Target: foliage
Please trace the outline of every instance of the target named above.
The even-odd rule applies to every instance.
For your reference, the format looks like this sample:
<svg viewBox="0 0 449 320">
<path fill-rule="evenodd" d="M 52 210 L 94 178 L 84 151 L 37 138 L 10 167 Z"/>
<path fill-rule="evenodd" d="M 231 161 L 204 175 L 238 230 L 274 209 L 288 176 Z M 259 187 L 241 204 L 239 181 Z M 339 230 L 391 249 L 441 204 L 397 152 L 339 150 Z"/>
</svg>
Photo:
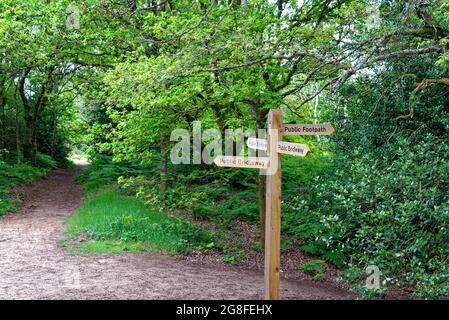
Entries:
<svg viewBox="0 0 449 320">
<path fill-rule="evenodd" d="M 92 159 L 92 164 L 80 172 L 77 178 L 77 181 L 83 184 L 85 191 L 90 192 L 95 190 L 105 185 L 115 184 L 118 177 L 125 175 L 136 175 L 142 173 L 142 169 L 129 163 L 113 163 L 111 157 L 103 155 L 96 155 L 96 157 Z"/>
<path fill-rule="evenodd" d="M 304 263 L 303 269 L 305 273 L 312 275 L 314 280 L 320 280 L 324 279 L 325 275 L 325 262 L 322 260 L 311 260 Z"/>
<path fill-rule="evenodd" d="M 56 169 L 58 164 L 57 163 L 51 156 L 38 152 L 36 155 L 36 157 L 37 165 L 40 167 L 50 169 Z"/>
<path fill-rule="evenodd" d="M 293 214 L 289 219 L 289 231 L 306 240 L 302 249 L 313 254 L 322 254 L 325 259 L 339 266 L 350 262 L 353 266 L 363 268 L 374 263 L 380 268 L 384 277 L 395 283 L 417 287 L 421 296 L 434 298 L 447 296 L 448 284 L 447 264 L 449 235 L 447 225 L 449 210 L 449 161 L 447 97 L 442 98 L 440 88 L 436 88 L 420 97 L 412 118 L 400 122 L 394 120 L 402 111 L 403 100 L 410 101 L 403 87 L 409 85 L 407 81 L 376 89 L 369 91 L 365 95 L 355 94 L 350 118 L 345 120 L 345 128 L 336 136 L 334 169 L 326 172 L 307 183 L 305 196 L 299 196 L 290 203 Z M 378 101 L 371 111 L 365 111 L 357 108 L 358 103 L 363 104 L 369 101 Z M 361 78 L 350 90 L 356 89 L 360 86 L 370 87 L 371 83 Z M 362 131 L 357 129 L 365 125 L 368 118 L 371 126 Z M 389 82 L 388 78 L 372 80 L 378 86 L 381 81 Z M 413 69 L 423 62 L 417 62 Z"/>
<path fill-rule="evenodd" d="M 146 204 L 162 211 L 168 211 L 187 214 L 204 218 L 229 220 L 236 217 L 253 222 L 257 219 L 258 210 L 256 205 L 255 180 L 256 176 L 253 172 L 245 170 L 215 170 L 215 168 L 182 170 L 172 170 L 173 174 L 170 178 L 170 189 L 160 193 L 157 167 L 146 171 L 147 175 L 140 175 L 132 177 L 124 175 L 118 179 L 119 185 L 125 190 L 135 190 L 136 195 L 144 200 Z"/>
</svg>

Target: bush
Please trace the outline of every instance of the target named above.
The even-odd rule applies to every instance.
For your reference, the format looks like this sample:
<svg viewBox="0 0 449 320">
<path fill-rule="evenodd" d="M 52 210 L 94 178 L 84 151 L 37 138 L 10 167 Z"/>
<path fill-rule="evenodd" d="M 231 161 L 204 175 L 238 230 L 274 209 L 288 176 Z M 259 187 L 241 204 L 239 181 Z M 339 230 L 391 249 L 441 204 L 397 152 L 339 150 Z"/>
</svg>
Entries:
<svg viewBox="0 0 449 320">
<path fill-rule="evenodd" d="M 122 162 L 113 162 L 112 157 L 101 155 L 96 155 L 92 160 L 92 164 L 87 167 L 77 176 L 77 182 L 82 183 L 86 191 L 93 191 L 105 185 L 114 184 L 117 182 L 118 177 L 123 176 L 132 176 L 142 174 L 143 170 L 138 165 Z"/>
<path fill-rule="evenodd" d="M 298 197 L 290 203 L 290 209 L 285 219 L 286 230 L 307 241 L 302 249 L 313 254 L 321 254 L 327 260 L 339 266 L 350 260 L 362 268 L 367 265 L 373 264 L 380 267 L 384 276 L 405 285 L 417 286 L 421 295 L 434 297 L 447 295 L 449 289 L 447 259 L 449 255 L 449 229 L 447 223 L 449 217 L 449 145 L 429 134 L 419 145 L 402 140 L 399 141 L 393 156 L 386 156 L 394 150 L 385 150 L 385 155 L 378 151 L 376 158 L 364 149 L 356 149 L 352 157 L 343 158 L 332 173 L 315 179 L 308 187 L 309 193 L 306 197 Z"/>
<path fill-rule="evenodd" d="M 36 154 L 36 158 L 37 166 L 43 168 L 52 169 L 56 169 L 58 165 L 57 162 L 50 156 L 39 152 Z"/>
<path fill-rule="evenodd" d="M 325 276 L 325 262 L 322 260 L 312 260 L 305 262 L 303 268 L 304 272 L 312 276 L 314 280 L 323 280 Z"/>
</svg>

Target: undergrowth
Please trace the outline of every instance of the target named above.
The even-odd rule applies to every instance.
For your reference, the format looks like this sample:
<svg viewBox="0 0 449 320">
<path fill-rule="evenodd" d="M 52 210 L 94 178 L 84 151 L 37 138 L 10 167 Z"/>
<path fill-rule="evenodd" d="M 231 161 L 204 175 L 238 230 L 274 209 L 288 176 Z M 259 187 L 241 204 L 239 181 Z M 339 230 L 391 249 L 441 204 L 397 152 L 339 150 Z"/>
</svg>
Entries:
<svg viewBox="0 0 449 320">
<path fill-rule="evenodd" d="M 11 193 L 11 188 L 17 186 L 29 183 L 36 179 L 45 177 L 48 173 L 48 168 L 37 168 L 25 163 L 21 164 L 10 164 L 1 160 L 0 161 L 0 216 L 8 212 L 11 212 L 15 210 L 20 202 L 19 198 Z"/>
<path fill-rule="evenodd" d="M 146 206 L 142 200 L 121 194 L 115 188 L 105 187 L 90 193 L 86 201 L 66 223 L 68 235 L 73 239 L 85 241 L 83 248 L 88 251 L 95 252 L 141 251 L 146 250 L 173 254 L 186 253 L 194 249 L 199 250 L 214 247 L 213 236 L 192 223 L 178 218 L 168 216 Z"/>
</svg>

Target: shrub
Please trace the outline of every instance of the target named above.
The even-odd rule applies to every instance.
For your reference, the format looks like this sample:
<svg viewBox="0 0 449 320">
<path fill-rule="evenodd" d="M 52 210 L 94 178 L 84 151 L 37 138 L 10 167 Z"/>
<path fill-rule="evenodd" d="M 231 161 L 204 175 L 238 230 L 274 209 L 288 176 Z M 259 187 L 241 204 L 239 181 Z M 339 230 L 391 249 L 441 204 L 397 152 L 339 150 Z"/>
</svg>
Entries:
<svg viewBox="0 0 449 320">
<path fill-rule="evenodd" d="M 309 192 L 307 196 L 298 197 L 292 201 L 284 222 L 286 230 L 307 241 L 301 249 L 314 254 L 321 254 L 327 260 L 341 266 L 349 260 L 362 268 L 371 264 L 378 265 L 384 276 L 405 285 L 418 286 L 421 296 L 446 296 L 449 286 L 447 260 L 449 253 L 449 229 L 447 223 L 449 215 L 449 145 L 429 134 L 419 145 L 400 139 L 395 150 L 384 150 L 384 157 L 378 148 L 376 157 L 360 148 L 350 157 L 344 158 L 330 174 L 317 178 L 307 186 Z"/>
<path fill-rule="evenodd" d="M 52 169 L 56 169 L 58 165 L 57 166 L 57 162 L 50 156 L 39 152 L 36 154 L 36 158 L 37 166 L 43 168 Z"/>
<path fill-rule="evenodd" d="M 143 173 L 143 170 L 137 165 L 125 162 L 113 162 L 112 157 L 101 155 L 96 155 L 92 160 L 92 164 L 87 167 L 78 175 L 77 180 L 78 182 L 82 183 L 86 191 L 93 191 L 105 185 L 111 184 L 115 184 L 119 176 L 134 176 Z"/>
<path fill-rule="evenodd" d="M 323 280 L 325 276 L 325 262 L 322 260 L 311 260 L 304 263 L 303 268 L 304 272 L 311 275 L 311 277 L 312 275 L 314 280 Z"/>
</svg>

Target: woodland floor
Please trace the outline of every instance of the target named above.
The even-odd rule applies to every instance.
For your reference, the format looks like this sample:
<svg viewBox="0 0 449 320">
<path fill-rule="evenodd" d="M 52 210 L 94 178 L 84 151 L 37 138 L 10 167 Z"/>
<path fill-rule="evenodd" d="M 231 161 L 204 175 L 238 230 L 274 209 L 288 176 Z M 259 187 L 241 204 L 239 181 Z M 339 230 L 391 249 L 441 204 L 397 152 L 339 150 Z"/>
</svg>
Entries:
<svg viewBox="0 0 449 320">
<path fill-rule="evenodd" d="M 232 266 L 221 263 L 202 261 L 184 256 L 172 257 L 153 253 L 102 255 L 97 254 L 79 255 L 71 255 L 59 242 L 64 239 L 64 222 L 81 204 L 83 197 L 81 189 L 74 181 L 79 168 L 71 170 L 56 170 L 47 178 L 20 189 L 25 199 L 19 212 L 8 215 L 0 219 L 0 299 L 263 299 L 264 279 L 261 268 L 246 266 Z M 346 299 L 349 293 L 330 282 L 317 282 L 303 278 L 283 276 L 281 283 L 281 294 L 283 299 Z"/>
</svg>

